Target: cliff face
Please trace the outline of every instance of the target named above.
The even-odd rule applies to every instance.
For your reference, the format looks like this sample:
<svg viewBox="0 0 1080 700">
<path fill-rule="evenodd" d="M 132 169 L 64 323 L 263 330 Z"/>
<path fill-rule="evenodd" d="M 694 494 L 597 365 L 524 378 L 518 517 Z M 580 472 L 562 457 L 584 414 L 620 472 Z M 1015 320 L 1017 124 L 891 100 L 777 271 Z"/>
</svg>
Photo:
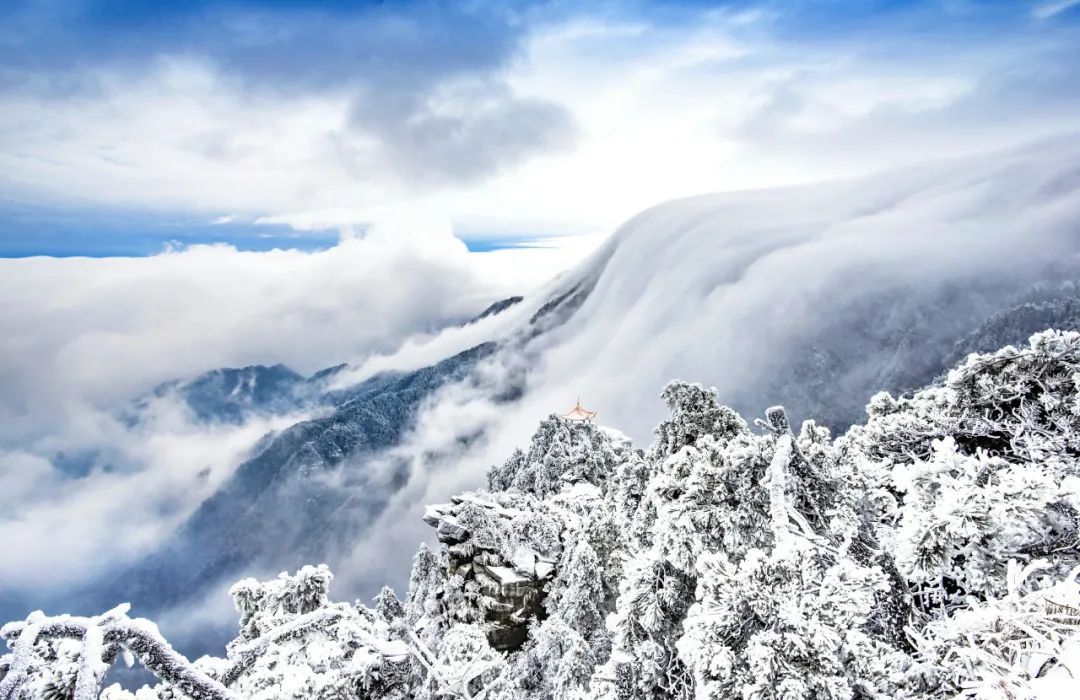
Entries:
<svg viewBox="0 0 1080 700">
<path fill-rule="evenodd" d="M 559 551 L 540 553 L 526 546 L 520 547 L 508 556 L 502 551 L 497 541 L 470 530 L 463 522 L 475 521 L 478 517 L 489 527 L 512 529 L 514 513 L 478 496 L 464 494 L 448 504 L 429 506 L 424 517 L 425 522 L 434 527 L 440 542 L 445 545 L 448 560 L 447 571 L 450 576 L 459 578 L 463 587 L 475 588 L 480 597 L 478 605 L 483 612 L 483 621 L 488 624 L 488 639 L 493 648 L 502 651 L 518 650 L 527 638 L 528 624 L 534 619 L 544 619 L 545 585 L 552 579 Z"/>
<path fill-rule="evenodd" d="M 613 608 L 615 595 L 614 581 L 619 567 L 610 561 L 613 524 L 608 487 L 621 470 L 641 464 L 641 454 L 633 450 L 629 440 L 616 431 L 552 416 L 542 422 L 526 451 L 516 451 L 505 464 L 493 467 L 489 474 L 490 491 L 469 492 L 453 497 L 450 502 L 427 507 L 424 517 L 443 546 L 439 572 L 427 584 L 415 585 L 411 595 L 425 589 L 430 610 L 414 600 L 415 610 L 427 610 L 421 617 L 451 625 L 457 622 L 482 625 L 492 648 L 504 652 L 519 652 L 529 639 L 530 631 L 566 605 L 567 570 L 589 565 L 580 560 L 582 548 L 603 556 L 584 575 L 591 576 L 598 597 L 591 604 Z"/>
</svg>

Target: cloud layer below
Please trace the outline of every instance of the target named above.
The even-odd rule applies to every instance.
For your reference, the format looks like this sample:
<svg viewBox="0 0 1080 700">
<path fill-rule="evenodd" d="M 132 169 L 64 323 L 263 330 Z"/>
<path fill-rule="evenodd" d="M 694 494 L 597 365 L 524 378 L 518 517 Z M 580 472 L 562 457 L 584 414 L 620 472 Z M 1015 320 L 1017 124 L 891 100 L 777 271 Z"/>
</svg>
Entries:
<svg viewBox="0 0 1080 700">
<path fill-rule="evenodd" d="M 348 238 L 326 251 L 239 252 L 227 246 L 198 246 L 143 258 L 54 258 L 0 259 L 0 294 L 5 300 L 0 329 L 0 537 L 5 543 L 0 592 L 68 586 L 153 547 L 232 472 L 262 435 L 306 418 L 300 414 L 233 425 L 198 425 L 186 409 L 169 400 L 155 401 L 137 426 L 120 419 L 120 412 L 158 383 L 193 376 L 215 368 L 284 363 L 305 374 L 350 360 L 363 367 L 366 358 L 391 355 L 408 340 L 402 354 L 439 355 L 440 329 L 462 323 L 499 298 L 526 291 L 553 274 L 578 252 L 554 248 L 472 253 L 446 228 L 413 218 L 375 225 L 363 238 Z M 455 333 L 476 333 L 475 326 Z"/>
</svg>

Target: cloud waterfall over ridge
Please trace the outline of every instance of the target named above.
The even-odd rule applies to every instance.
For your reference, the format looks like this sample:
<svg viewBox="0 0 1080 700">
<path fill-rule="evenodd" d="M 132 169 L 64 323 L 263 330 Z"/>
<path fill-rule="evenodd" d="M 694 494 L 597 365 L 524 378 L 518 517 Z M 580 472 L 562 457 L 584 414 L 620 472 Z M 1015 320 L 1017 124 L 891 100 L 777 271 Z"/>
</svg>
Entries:
<svg viewBox="0 0 1080 700">
<path fill-rule="evenodd" d="M 840 424 L 858 419 L 868 391 L 891 385 L 878 353 L 910 345 L 909 356 L 938 352 L 1024 287 L 1056 275 L 1075 276 L 1080 245 L 1080 148 L 1064 140 L 1028 149 L 824 185 L 692 198 L 654 207 L 625 224 L 612 241 L 595 289 L 575 316 L 552 336 L 537 383 L 546 392 L 581 393 L 613 423 L 641 440 L 659 416 L 659 402 L 642 412 L 615 397 L 652 395 L 672 376 L 714 384 L 723 399 L 752 414 L 777 401 L 790 402 L 800 418 L 822 417 L 810 408 L 827 408 L 829 423 Z M 838 397 L 856 412 L 841 406 L 816 406 L 791 394 L 803 378 L 788 373 L 805 354 L 848 344 L 869 342 L 823 370 L 847 379 L 852 395 Z"/>
<path fill-rule="evenodd" d="M 498 353 L 481 365 L 479 382 L 445 388 L 421 413 L 410 439 L 394 452 L 413 460 L 412 478 L 366 539 L 351 553 L 359 587 L 369 589 L 376 582 L 371 562 L 388 562 L 399 585 L 409 563 L 401 553 L 405 542 L 427 534 L 419 519 L 422 503 L 443 501 L 456 490 L 482 485 L 486 468 L 525 444 L 539 419 L 570 407 L 576 398 L 599 413 L 600 422 L 622 429 L 643 447 L 664 409 L 657 396 L 667 380 L 680 378 L 716 386 L 721 400 L 750 417 L 779 402 L 787 405 L 794 419 L 814 418 L 839 428 L 861 419 L 863 406 L 875 391 L 913 389 L 934 379 L 958 340 L 1034 285 L 1080 277 L 1080 145 L 1059 139 L 1017 150 L 820 185 L 695 197 L 654 206 L 626 223 L 592 256 L 515 310 L 517 328 Z M 549 302 L 576 290 L 585 298 L 563 323 L 539 334 L 529 319 Z M 525 389 L 521 400 L 511 404 L 490 399 L 515 386 Z M 463 451 L 459 437 L 483 434 Z"/>
</svg>

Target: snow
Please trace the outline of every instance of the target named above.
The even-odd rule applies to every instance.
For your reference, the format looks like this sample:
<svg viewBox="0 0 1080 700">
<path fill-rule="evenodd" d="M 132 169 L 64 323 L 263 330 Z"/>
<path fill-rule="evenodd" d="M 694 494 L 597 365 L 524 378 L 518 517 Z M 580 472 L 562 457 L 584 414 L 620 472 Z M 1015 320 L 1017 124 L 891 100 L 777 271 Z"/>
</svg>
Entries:
<svg viewBox="0 0 1080 700">
<path fill-rule="evenodd" d="M 769 469 L 769 490 L 773 532 L 778 547 L 786 545 L 789 534 L 789 514 L 786 500 L 787 476 L 786 472 L 792 456 L 792 437 L 788 434 L 783 434 L 777 438 L 774 452 Z"/>
<path fill-rule="evenodd" d="M 537 578 L 541 580 L 547 579 L 551 577 L 555 571 L 555 563 L 548 561 L 541 561 L 537 563 L 535 570 Z"/>
<path fill-rule="evenodd" d="M 536 565 L 539 560 L 539 555 L 534 549 L 524 546 L 519 546 L 514 551 L 510 558 L 510 562 L 514 569 L 524 575 L 534 575 Z"/>
<path fill-rule="evenodd" d="M 1062 652 L 1057 658 L 1057 665 L 1050 669 L 1044 676 L 1033 679 L 1030 684 L 1036 700 L 1060 700 L 1080 697 L 1080 633 L 1070 638 L 1062 647 Z"/>
<path fill-rule="evenodd" d="M 397 661 L 407 659 L 410 655 L 410 651 L 408 646 L 403 640 L 391 640 L 387 641 L 379 642 L 376 647 L 382 657 L 389 660 Z"/>
<path fill-rule="evenodd" d="M 74 696 L 74 700 L 96 700 L 101 679 L 105 676 L 108 666 L 102 660 L 104 649 L 104 637 L 102 627 L 97 624 L 88 624 L 83 637 L 80 653 L 78 672 Z"/>
<path fill-rule="evenodd" d="M 597 485 L 584 481 L 576 481 L 566 488 L 563 493 L 570 498 L 589 499 L 597 499 L 602 497 L 602 493 Z"/>
<path fill-rule="evenodd" d="M 496 580 L 500 586 L 507 587 L 531 583 L 531 578 L 525 575 L 520 574 L 513 569 L 508 567 L 498 566 L 486 566 L 485 568 Z"/>
<path fill-rule="evenodd" d="M 432 526 L 437 526 L 438 522 L 443 516 L 443 512 L 446 508 L 445 506 L 429 505 L 425 507 L 425 509 L 422 518 L 424 522 Z"/>
</svg>

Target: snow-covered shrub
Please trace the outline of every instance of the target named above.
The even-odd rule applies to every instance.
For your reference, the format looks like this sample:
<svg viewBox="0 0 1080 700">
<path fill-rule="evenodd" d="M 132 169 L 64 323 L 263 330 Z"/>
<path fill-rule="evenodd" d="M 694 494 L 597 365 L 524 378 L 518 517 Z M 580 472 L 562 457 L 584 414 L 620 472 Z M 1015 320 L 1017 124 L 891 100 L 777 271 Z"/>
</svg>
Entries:
<svg viewBox="0 0 1080 700">
<path fill-rule="evenodd" d="M 1050 567 L 1046 561 L 1036 561 L 1023 568 L 1015 562 L 1009 563 L 1005 596 L 984 601 L 972 600 L 948 616 L 934 620 L 915 633 L 919 655 L 937 683 L 935 697 L 971 696 L 989 700 L 1019 700 L 1039 697 L 1038 688 L 1048 684 L 1043 679 L 1047 673 L 1060 669 L 1065 671 L 1073 695 L 1080 690 L 1080 656 L 1074 646 L 1070 657 L 1065 649 L 1080 640 L 1080 585 L 1076 582 L 1080 569 L 1075 569 L 1065 578 L 1031 590 L 1030 579 Z"/>
<path fill-rule="evenodd" d="M 233 585 L 229 592 L 240 615 L 240 636 L 243 640 L 250 641 L 277 627 L 287 618 L 312 612 L 329 604 L 328 592 L 333 576 L 326 565 L 316 567 L 308 565 L 303 567 L 292 576 L 282 572 L 276 580 L 261 582 L 251 578 L 245 579 Z"/>
<path fill-rule="evenodd" d="M 1013 464 L 981 451 L 974 455 L 962 454 L 952 436 L 933 442 L 931 457 L 894 469 L 893 484 L 905 495 L 897 534 L 897 562 L 908 579 L 941 598 L 963 594 L 994 596 L 1004 594 L 1005 568 L 1010 559 L 1028 556 L 1055 526 L 1057 517 L 1070 517 L 1058 485 L 1041 464 Z"/>
<path fill-rule="evenodd" d="M 751 550 L 737 566 L 721 554 L 708 555 L 702 560 L 698 600 L 689 612 L 678 647 L 681 659 L 695 672 L 696 697 L 717 700 L 732 697 L 845 699 L 856 697 L 887 698 L 897 695 L 896 676 L 910 664 L 904 653 L 868 633 L 868 621 L 879 593 L 888 588 L 888 581 L 880 568 L 859 566 L 852 558 L 836 555 L 797 535 L 790 545 L 769 551 Z"/>
<path fill-rule="evenodd" d="M 320 698 L 324 699 L 405 698 L 407 689 L 410 651 L 383 616 L 371 610 L 329 601 L 327 593 L 332 576 L 326 566 L 302 568 L 297 574 L 262 583 L 247 579 L 231 589 L 241 618 L 240 636 L 229 644 L 227 658 L 204 657 L 192 664 L 172 650 L 149 621 L 127 619 L 125 606 L 95 619 L 33 615 L 26 622 L 5 625 L 2 635 L 14 644 L 15 654 L 0 685 L 0 696 L 6 700 L 55 697 L 88 700 L 98 697 L 98 686 L 108 664 L 127 649 L 162 680 L 158 685 L 133 694 L 114 685 L 101 694 L 110 700 L 162 698 L 191 698 L 195 700 L 233 700 L 239 698 Z M 34 646 L 22 647 L 25 640 Z"/>
<path fill-rule="evenodd" d="M 613 436 L 611 432 L 592 424 L 567 421 L 553 415 L 540 423 L 527 452 L 517 451 L 502 465 L 492 467 L 487 477 L 492 491 L 515 489 L 542 498 L 559 492 L 566 482 L 588 482 L 604 490 L 610 477 L 624 458 L 629 448 L 629 441 Z"/>
<path fill-rule="evenodd" d="M 896 561 L 903 575 L 918 588 L 916 602 L 924 608 L 961 601 L 967 596 L 1000 596 L 1005 594 L 1007 561 L 1045 559 L 1052 565 L 1043 575 L 1061 577 L 1080 562 L 1080 514 L 1080 391 L 1080 333 L 1049 331 L 1032 336 L 1028 349 L 1008 347 L 990 355 L 973 355 L 949 374 L 944 384 L 898 399 L 881 393 L 870 402 L 868 424 L 854 427 L 840 442 L 860 464 L 878 506 L 882 540 L 895 540 Z"/>
<path fill-rule="evenodd" d="M 40 611 L 33 613 L 23 622 L 9 623 L 0 628 L 0 636 L 6 639 L 14 652 L 0 660 L 0 700 L 25 700 L 56 697 L 90 700 L 98 696 L 101 683 L 109 666 L 120 656 L 130 665 L 136 657 L 151 671 L 184 696 L 198 700 L 231 700 L 236 697 L 225 685 L 192 664 L 169 645 L 152 622 L 140 618 L 132 619 L 127 616 L 129 606 L 124 604 L 99 616 L 88 618 L 65 615 L 47 618 Z"/>
<path fill-rule="evenodd" d="M 249 579 L 239 582 L 230 591 L 241 617 L 241 635 L 228 645 L 228 659 L 200 659 L 197 663 L 245 698 L 356 698 L 374 695 L 381 697 L 403 697 L 409 654 L 407 647 L 390 628 L 392 621 L 375 611 L 329 600 L 329 587 L 333 577 L 326 565 L 304 567 L 293 575 L 281 574 L 277 579 L 262 583 Z"/>
<path fill-rule="evenodd" d="M 422 699 L 451 698 L 478 698 L 505 686 L 502 675 L 506 667 L 506 660 L 489 645 L 485 631 L 482 627 L 471 624 L 454 625 L 443 638 L 437 655 L 421 645 L 414 647 L 417 658 L 428 674 L 415 697 Z"/>
</svg>

